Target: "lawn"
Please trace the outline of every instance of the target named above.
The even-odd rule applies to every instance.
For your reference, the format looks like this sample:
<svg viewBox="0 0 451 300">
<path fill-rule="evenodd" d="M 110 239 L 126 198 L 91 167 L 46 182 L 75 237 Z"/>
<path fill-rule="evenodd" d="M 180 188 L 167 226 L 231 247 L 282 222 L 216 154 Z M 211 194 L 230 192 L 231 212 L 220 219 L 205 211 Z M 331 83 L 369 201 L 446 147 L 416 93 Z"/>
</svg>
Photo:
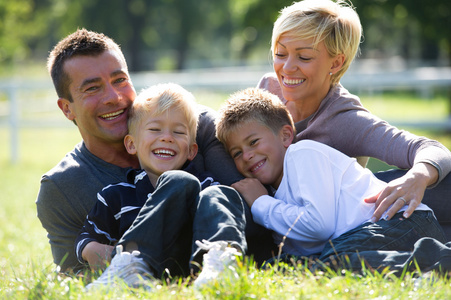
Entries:
<svg viewBox="0 0 451 300">
<path fill-rule="evenodd" d="M 162 299 L 249 299 L 427 299 L 449 299 L 451 295 L 450 280 L 442 278 L 429 284 L 425 281 L 415 281 L 409 273 L 400 279 L 387 272 L 377 273 L 367 272 L 358 275 L 345 272 L 339 274 L 333 273 L 313 274 L 301 266 L 290 268 L 284 272 L 275 269 L 269 270 L 259 270 L 246 260 L 237 267 L 236 274 L 228 274 L 223 280 L 201 291 L 196 291 L 190 286 L 189 279 L 174 279 L 168 283 L 156 282 L 152 292 L 119 290 L 108 293 L 87 294 L 83 292 L 83 277 L 65 277 L 55 273 L 45 232 L 36 216 L 35 201 L 39 186 L 39 179 L 42 174 L 56 164 L 81 138 L 73 125 L 62 128 L 24 128 L 20 130 L 18 162 L 13 165 L 10 161 L 9 133 L 5 127 L 0 127 L 0 139 L 6 142 L 0 143 L 0 218 L 2 222 L 0 228 L 0 299 L 108 299 L 112 298 L 129 299 L 155 298 Z M 389 120 L 429 120 L 446 119 L 448 111 L 446 97 L 439 96 L 429 100 L 420 100 L 411 95 L 390 95 L 363 97 L 362 102 L 376 115 Z M 437 139 L 451 149 L 451 137 L 448 132 L 411 130 L 416 133 Z M 203 94 L 197 95 L 200 101 L 216 109 L 227 95 Z M 384 168 L 379 165 L 373 169 Z M 55 112 L 59 114 L 55 104 Z"/>
</svg>

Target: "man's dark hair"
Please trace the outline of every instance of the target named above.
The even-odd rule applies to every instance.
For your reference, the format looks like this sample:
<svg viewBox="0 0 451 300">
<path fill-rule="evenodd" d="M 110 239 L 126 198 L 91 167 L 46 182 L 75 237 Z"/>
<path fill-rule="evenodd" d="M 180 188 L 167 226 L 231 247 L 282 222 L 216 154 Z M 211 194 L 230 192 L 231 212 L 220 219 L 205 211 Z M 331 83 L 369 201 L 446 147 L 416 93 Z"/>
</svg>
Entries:
<svg viewBox="0 0 451 300">
<path fill-rule="evenodd" d="M 110 38 L 103 34 L 87 30 L 83 28 L 78 30 L 61 40 L 52 50 L 49 55 L 47 63 L 47 67 L 51 76 L 58 97 L 68 99 L 71 103 L 73 100 L 69 90 L 70 78 L 68 74 L 64 72 L 63 65 L 69 59 L 78 56 L 96 56 L 101 55 L 104 51 L 112 49 L 116 50 L 123 56 L 119 46 Z"/>
</svg>

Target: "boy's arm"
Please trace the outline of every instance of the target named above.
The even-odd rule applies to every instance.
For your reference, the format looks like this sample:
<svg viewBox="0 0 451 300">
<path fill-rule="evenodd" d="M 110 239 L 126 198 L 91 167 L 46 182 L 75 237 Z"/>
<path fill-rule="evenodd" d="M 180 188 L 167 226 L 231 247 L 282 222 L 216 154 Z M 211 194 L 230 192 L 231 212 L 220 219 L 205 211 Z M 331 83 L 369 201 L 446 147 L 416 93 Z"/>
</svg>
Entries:
<svg viewBox="0 0 451 300">
<path fill-rule="evenodd" d="M 325 241 L 331 237 L 335 231 L 336 219 L 336 211 L 334 177 L 329 159 L 319 153 L 308 151 L 298 152 L 294 155 L 286 155 L 284 166 L 284 176 L 274 198 L 264 194 L 254 201 L 251 210 L 255 222 L 282 235 L 290 231 L 289 238 L 300 241 L 311 242 Z"/>
<path fill-rule="evenodd" d="M 114 213 L 104 200 L 102 201 L 97 201 L 89 213 L 84 222 L 84 225 L 75 242 L 75 252 L 79 261 L 82 263 L 87 263 L 94 269 L 104 265 L 111 260 L 111 254 L 115 244 L 121 236 L 118 229 L 119 224 L 114 217 Z M 103 199 L 108 199 L 107 195 L 101 193 L 106 191 L 99 192 L 98 198 Z"/>
<path fill-rule="evenodd" d="M 250 208 L 253 204 L 260 196 L 267 195 L 269 194 L 267 190 L 259 180 L 254 178 L 246 178 L 244 179 L 233 184 L 232 183 L 232 187 L 236 189 L 242 196 Z"/>
<path fill-rule="evenodd" d="M 111 261 L 111 256 L 114 246 L 110 245 L 102 244 L 96 241 L 92 241 L 87 243 L 82 252 L 82 256 L 83 260 L 87 261 L 92 270 L 100 270 L 106 268 L 107 263 Z"/>
</svg>

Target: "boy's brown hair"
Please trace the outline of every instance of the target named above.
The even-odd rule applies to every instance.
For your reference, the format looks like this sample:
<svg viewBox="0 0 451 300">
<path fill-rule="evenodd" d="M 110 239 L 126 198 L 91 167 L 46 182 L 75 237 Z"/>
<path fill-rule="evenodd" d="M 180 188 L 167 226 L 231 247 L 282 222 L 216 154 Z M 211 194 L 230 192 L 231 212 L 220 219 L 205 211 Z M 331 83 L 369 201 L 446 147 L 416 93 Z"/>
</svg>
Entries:
<svg viewBox="0 0 451 300">
<path fill-rule="evenodd" d="M 294 129 L 294 124 L 291 116 L 286 107 L 276 95 L 264 90 L 256 88 L 250 88 L 236 92 L 231 95 L 221 107 L 219 110 L 219 114 L 216 120 L 216 137 L 225 145 L 229 137 L 234 132 L 245 126 L 249 123 L 256 121 L 272 130 L 276 135 L 284 125 L 290 125 Z"/>
</svg>

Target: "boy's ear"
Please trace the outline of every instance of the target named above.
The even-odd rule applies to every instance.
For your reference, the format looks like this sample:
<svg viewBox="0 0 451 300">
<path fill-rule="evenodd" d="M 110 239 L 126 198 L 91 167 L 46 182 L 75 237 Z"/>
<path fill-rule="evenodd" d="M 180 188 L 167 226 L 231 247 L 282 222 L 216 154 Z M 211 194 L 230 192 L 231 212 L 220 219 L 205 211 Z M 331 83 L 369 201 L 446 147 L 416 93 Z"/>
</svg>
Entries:
<svg viewBox="0 0 451 300">
<path fill-rule="evenodd" d="M 281 130 L 281 136 L 283 145 L 287 148 L 291 145 L 294 138 L 294 131 L 291 125 L 284 125 Z"/>
<path fill-rule="evenodd" d="M 71 109 L 71 102 L 68 100 L 64 98 L 59 98 L 57 102 L 58 105 L 61 110 L 68 120 L 73 121 L 75 118 L 75 116 Z"/>
<path fill-rule="evenodd" d="M 194 159 L 197 154 L 198 150 L 198 145 L 195 143 L 194 143 L 190 146 L 189 151 L 188 157 L 187 159 L 191 161 Z"/>
<path fill-rule="evenodd" d="M 125 136 L 124 140 L 124 144 L 126 149 L 129 154 L 134 155 L 137 153 L 136 148 L 134 142 L 133 136 L 132 136 L 128 134 L 128 135 Z"/>
</svg>

